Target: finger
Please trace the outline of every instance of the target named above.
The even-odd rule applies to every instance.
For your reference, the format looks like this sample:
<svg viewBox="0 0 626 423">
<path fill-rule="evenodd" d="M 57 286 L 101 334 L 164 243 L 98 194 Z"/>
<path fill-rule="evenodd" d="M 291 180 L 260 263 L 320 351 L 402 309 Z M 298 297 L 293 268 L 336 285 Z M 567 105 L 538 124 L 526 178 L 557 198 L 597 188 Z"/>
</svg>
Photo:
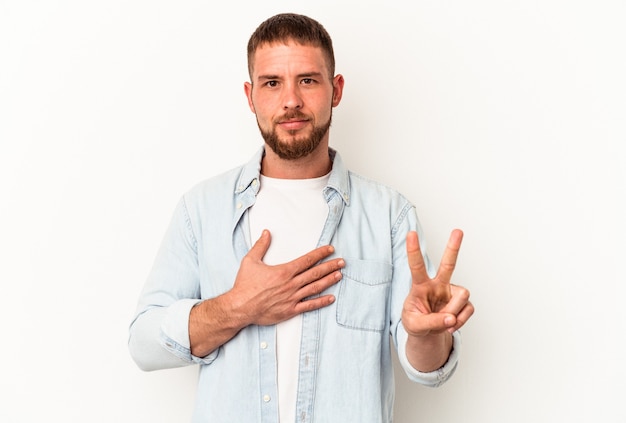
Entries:
<svg viewBox="0 0 626 423">
<path fill-rule="evenodd" d="M 406 241 L 406 245 L 408 264 L 412 277 L 413 283 L 420 283 L 429 280 L 424 260 L 419 243 L 418 235 L 416 231 L 411 231 L 407 234 Z"/>
<path fill-rule="evenodd" d="M 287 264 L 291 269 L 294 275 L 300 274 L 313 266 L 321 260 L 329 256 L 334 253 L 334 247 L 329 245 L 325 246 L 319 247 L 293 260 Z"/>
<path fill-rule="evenodd" d="M 327 306 L 335 302 L 335 297 L 332 295 L 324 295 L 326 296 L 317 297 L 304 301 L 299 302 L 296 306 L 295 310 L 297 314 L 303 313 L 316 310 Z"/>
<path fill-rule="evenodd" d="M 343 259 L 339 258 L 337 259 L 331 260 L 320 263 L 316 265 L 311 268 L 306 270 L 298 276 L 297 281 L 300 287 L 310 284 L 322 279 L 332 273 L 344 267 L 345 263 Z M 338 274 L 341 276 L 341 273 Z"/>
<path fill-rule="evenodd" d="M 342 279 L 342 274 L 335 265 L 329 273 L 324 269 L 323 274 L 313 275 L 303 275 L 303 280 L 307 281 L 302 284 L 298 293 L 301 299 L 317 295 L 338 282 Z M 309 272 L 313 272 L 312 268 Z"/>
<path fill-rule="evenodd" d="M 457 285 L 450 284 L 451 297 L 447 304 L 440 311 L 456 315 L 460 313 L 463 308 L 467 305 L 469 301 L 470 295 L 469 291 L 465 288 Z"/>
<path fill-rule="evenodd" d="M 271 241 L 271 236 L 269 230 L 263 230 L 261 235 L 257 241 L 254 244 L 247 254 L 249 257 L 259 261 L 261 261 L 267 252 L 269 248 Z"/>
<path fill-rule="evenodd" d="M 437 274 L 437 278 L 446 283 L 450 282 L 453 272 L 455 268 L 463 236 L 463 232 L 457 228 L 456 230 L 452 231 L 442 258 Z"/>
<path fill-rule="evenodd" d="M 434 332 L 440 332 L 451 329 L 456 324 L 457 320 L 454 315 L 447 313 L 429 313 L 414 318 L 410 325 L 411 329 L 410 334 L 416 336 L 424 336 Z M 404 326 L 407 328 L 408 324 Z"/>
<path fill-rule="evenodd" d="M 473 304 L 469 301 L 462 310 L 457 314 L 456 318 L 456 322 L 454 326 L 448 329 L 451 333 L 455 331 L 460 329 L 470 318 L 474 313 L 475 310 Z"/>
</svg>

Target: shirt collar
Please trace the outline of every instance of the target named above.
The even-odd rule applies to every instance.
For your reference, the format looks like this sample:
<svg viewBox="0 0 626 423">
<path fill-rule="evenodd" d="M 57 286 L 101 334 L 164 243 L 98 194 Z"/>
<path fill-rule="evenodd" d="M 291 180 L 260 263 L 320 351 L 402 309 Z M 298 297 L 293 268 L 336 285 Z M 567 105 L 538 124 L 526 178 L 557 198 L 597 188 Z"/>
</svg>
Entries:
<svg viewBox="0 0 626 423">
<path fill-rule="evenodd" d="M 344 164 L 339 154 L 336 150 L 329 148 L 329 154 L 330 158 L 333 163 L 331 172 L 328 183 L 324 190 L 324 194 L 328 201 L 332 191 L 336 191 L 348 206 L 350 202 L 350 196 L 349 173 Z M 256 195 L 258 191 L 260 184 L 258 183 L 260 175 L 261 163 L 265 150 L 265 146 L 262 146 L 254 155 L 249 162 L 244 165 L 236 185 L 235 193 L 240 194 L 252 186 Z"/>
</svg>

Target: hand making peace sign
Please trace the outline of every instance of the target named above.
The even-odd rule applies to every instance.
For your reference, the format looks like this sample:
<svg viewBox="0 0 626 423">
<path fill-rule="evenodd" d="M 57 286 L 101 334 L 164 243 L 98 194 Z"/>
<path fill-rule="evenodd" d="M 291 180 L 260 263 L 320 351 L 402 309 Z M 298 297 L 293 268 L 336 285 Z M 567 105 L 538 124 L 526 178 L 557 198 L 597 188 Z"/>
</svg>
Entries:
<svg viewBox="0 0 626 423">
<path fill-rule="evenodd" d="M 445 331 L 454 332 L 466 323 L 475 310 L 469 299 L 469 291 L 463 287 L 451 284 L 450 282 L 456 263 L 463 236 L 463 232 L 457 229 L 452 232 L 442 258 L 437 274 L 431 279 L 428 275 L 419 244 L 417 233 L 413 230 L 407 235 L 406 243 L 408 262 L 412 277 L 412 287 L 404 303 L 402 318 L 403 324 L 409 335 L 419 337 L 438 334 Z"/>
</svg>

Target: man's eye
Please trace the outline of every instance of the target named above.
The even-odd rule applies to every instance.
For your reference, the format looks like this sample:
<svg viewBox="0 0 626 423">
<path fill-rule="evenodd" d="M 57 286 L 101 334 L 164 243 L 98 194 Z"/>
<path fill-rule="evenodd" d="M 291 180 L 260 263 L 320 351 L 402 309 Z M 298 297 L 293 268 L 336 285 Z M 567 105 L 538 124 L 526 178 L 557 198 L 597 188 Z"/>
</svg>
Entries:
<svg viewBox="0 0 626 423">
<path fill-rule="evenodd" d="M 309 78 L 304 78 L 302 81 L 303 84 L 308 85 L 313 83 L 313 79 Z"/>
<path fill-rule="evenodd" d="M 276 87 L 278 83 L 276 82 L 278 81 L 268 81 L 267 83 L 266 81 L 266 86 L 271 87 Z"/>
</svg>

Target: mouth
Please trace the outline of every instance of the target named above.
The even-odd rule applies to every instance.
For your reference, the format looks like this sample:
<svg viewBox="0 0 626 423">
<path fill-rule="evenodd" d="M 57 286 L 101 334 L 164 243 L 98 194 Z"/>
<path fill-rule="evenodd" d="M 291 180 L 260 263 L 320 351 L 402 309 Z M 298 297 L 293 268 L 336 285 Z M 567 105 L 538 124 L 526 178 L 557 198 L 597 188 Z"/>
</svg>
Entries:
<svg viewBox="0 0 626 423">
<path fill-rule="evenodd" d="M 307 115 L 299 111 L 289 111 L 279 118 L 278 118 L 276 122 L 277 126 L 286 131 L 291 133 L 296 132 L 304 128 L 308 125 L 310 120 Z"/>
<path fill-rule="evenodd" d="M 300 119 L 294 119 L 282 120 L 278 122 L 278 126 L 287 131 L 297 131 L 302 129 L 308 125 L 308 120 L 299 118 Z"/>
</svg>

